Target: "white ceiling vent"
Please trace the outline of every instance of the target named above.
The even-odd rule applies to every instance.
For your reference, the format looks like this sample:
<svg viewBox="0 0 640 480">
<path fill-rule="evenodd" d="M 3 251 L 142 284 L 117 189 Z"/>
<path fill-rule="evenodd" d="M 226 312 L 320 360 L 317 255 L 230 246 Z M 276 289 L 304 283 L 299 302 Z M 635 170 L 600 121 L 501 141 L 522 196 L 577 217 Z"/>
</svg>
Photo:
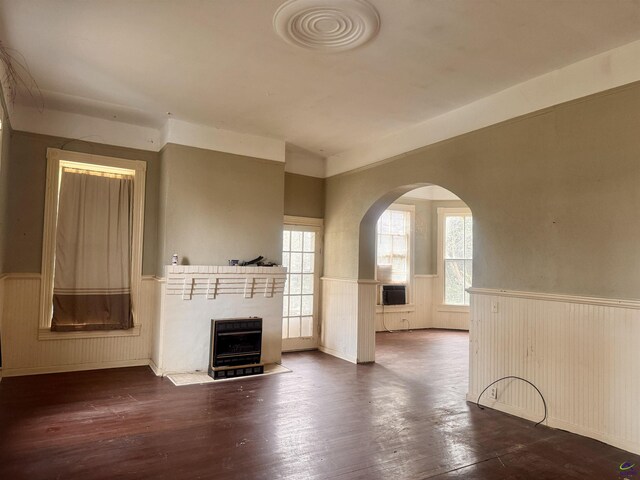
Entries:
<svg viewBox="0 0 640 480">
<path fill-rule="evenodd" d="M 275 31 L 286 41 L 296 46 L 308 49 L 330 52 L 347 50 L 355 48 L 367 42 L 378 33 L 380 25 L 379 15 L 375 8 L 365 0 L 287 0 L 276 12 L 273 20 Z"/>
</svg>

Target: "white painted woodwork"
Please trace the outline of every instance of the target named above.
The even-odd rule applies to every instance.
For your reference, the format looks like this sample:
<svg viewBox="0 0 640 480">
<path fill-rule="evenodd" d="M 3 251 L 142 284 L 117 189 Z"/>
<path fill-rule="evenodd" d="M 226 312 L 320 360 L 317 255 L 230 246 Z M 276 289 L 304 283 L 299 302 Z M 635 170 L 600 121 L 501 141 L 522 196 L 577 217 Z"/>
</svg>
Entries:
<svg viewBox="0 0 640 480">
<path fill-rule="evenodd" d="M 155 304 L 156 320 L 152 335 L 152 339 L 150 359 L 150 365 L 156 375 L 161 375 L 162 373 L 158 366 L 163 353 L 162 348 L 162 340 L 164 333 L 164 325 L 161 319 L 164 309 L 164 304 L 166 292 L 166 280 L 163 278 L 156 278 L 156 289 Z"/>
<path fill-rule="evenodd" d="M 521 376 L 534 383 L 544 395 L 549 409 L 548 425 L 597 439 L 635 453 L 640 453 L 640 413 L 638 406 L 640 383 L 634 379 L 640 365 L 638 351 L 640 340 L 640 302 L 621 300 L 471 288 L 470 373 L 469 400 L 474 401 L 485 386 L 498 378 L 509 375 Z M 503 411 L 537 421 L 543 418 L 543 407 L 538 395 L 529 385 L 519 381 L 503 381 L 498 384 L 498 398 L 494 403 L 485 395 L 483 402 Z M 497 305 L 497 313 L 492 313 L 492 305 Z"/>
<path fill-rule="evenodd" d="M 390 305 L 388 306 L 376 305 L 375 331 L 380 332 L 389 330 L 393 331 L 400 330 L 430 328 L 432 314 L 431 310 L 432 302 L 432 275 L 415 275 L 412 282 L 411 303 L 408 305 Z"/>
<path fill-rule="evenodd" d="M 184 121 L 173 118 L 168 118 L 161 132 L 160 148 L 169 143 L 191 146 L 211 150 L 230 153 L 281 162 L 285 162 L 285 143 L 283 139 L 279 139 L 227 130 L 206 125 Z"/>
<path fill-rule="evenodd" d="M 388 306 L 376 305 L 375 324 L 375 331 L 377 332 L 407 330 L 422 328 L 429 328 L 428 323 L 430 316 L 418 318 L 415 304 L 409 305 L 397 305 Z"/>
<path fill-rule="evenodd" d="M 378 282 L 373 280 L 358 280 L 358 327 L 357 360 L 358 363 L 366 363 L 375 361 L 375 312 Z"/>
<path fill-rule="evenodd" d="M 414 275 L 414 302 L 416 310 L 415 309 L 413 321 L 409 319 L 412 328 L 429 328 L 431 325 L 433 301 L 433 284 L 435 280 L 435 275 Z"/>
<path fill-rule="evenodd" d="M 389 330 L 399 330 L 433 328 L 465 330 L 469 330 L 469 313 L 468 308 L 442 306 L 439 297 L 441 290 L 438 285 L 441 281 L 440 277 L 435 275 L 415 275 L 413 283 L 413 301 L 412 305 L 394 306 L 384 306 L 384 310 L 380 304 L 376 308 L 375 330 L 379 332 Z M 382 319 L 384 313 L 384 325 Z"/>
<path fill-rule="evenodd" d="M 358 323 L 358 282 L 354 279 L 347 279 L 322 277 L 322 285 L 321 332 L 319 349 L 324 352 L 354 363 L 357 363 Z"/>
<path fill-rule="evenodd" d="M 79 338 L 57 331 L 55 337 L 38 338 L 40 311 L 40 274 L 10 274 L 4 278 L 2 287 L 4 298 L 1 311 L 2 335 L 3 376 L 83 370 L 148 364 L 151 351 L 151 341 L 156 313 L 156 300 L 158 284 L 153 277 L 143 277 L 141 284 L 138 309 L 139 334 L 125 336 L 110 336 L 108 332 L 100 332 L 103 336 L 88 338 Z"/>
<path fill-rule="evenodd" d="M 152 366 L 157 374 L 204 371 L 208 368 L 211 320 L 242 317 L 261 317 L 263 321 L 262 363 L 280 363 L 282 346 L 282 293 L 287 269 L 280 267 L 201 266 L 166 266 L 166 279 L 162 287 L 161 310 L 151 355 Z M 211 287 L 215 283 L 217 288 Z"/>
<path fill-rule="evenodd" d="M 284 215 L 284 232 L 292 231 L 315 232 L 314 243 L 313 288 L 313 306 L 312 335 L 307 337 L 302 336 L 289 338 L 288 335 L 284 335 L 285 327 L 285 320 L 284 315 L 282 325 L 283 333 L 282 348 L 283 352 L 317 349 L 319 344 L 320 318 L 320 307 L 321 279 L 323 264 L 323 230 L 324 220 L 316 218 Z M 283 248 L 283 261 L 286 254 L 291 254 L 290 250 L 285 251 Z M 288 301 L 288 295 L 283 295 L 283 303 Z M 287 274 L 302 273 L 304 272 L 293 272 L 289 268 Z"/>
<path fill-rule="evenodd" d="M 457 330 L 469 330 L 469 324 L 470 314 L 469 307 L 455 308 L 456 307 L 438 305 L 434 302 L 432 317 L 430 328 L 448 329 Z"/>
</svg>

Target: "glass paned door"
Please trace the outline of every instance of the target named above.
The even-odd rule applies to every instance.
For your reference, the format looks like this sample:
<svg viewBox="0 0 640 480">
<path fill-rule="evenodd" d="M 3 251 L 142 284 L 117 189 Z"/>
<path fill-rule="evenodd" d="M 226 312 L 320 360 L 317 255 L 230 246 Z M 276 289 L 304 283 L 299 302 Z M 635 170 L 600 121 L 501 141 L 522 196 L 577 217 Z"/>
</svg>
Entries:
<svg viewBox="0 0 640 480">
<path fill-rule="evenodd" d="M 312 226 L 292 225 L 285 225 L 283 231 L 283 266 L 287 267 L 287 278 L 283 298 L 283 327 L 282 331 L 283 345 L 283 350 L 297 350 L 317 347 L 318 333 L 317 319 L 318 303 L 320 248 L 320 228 Z"/>
</svg>

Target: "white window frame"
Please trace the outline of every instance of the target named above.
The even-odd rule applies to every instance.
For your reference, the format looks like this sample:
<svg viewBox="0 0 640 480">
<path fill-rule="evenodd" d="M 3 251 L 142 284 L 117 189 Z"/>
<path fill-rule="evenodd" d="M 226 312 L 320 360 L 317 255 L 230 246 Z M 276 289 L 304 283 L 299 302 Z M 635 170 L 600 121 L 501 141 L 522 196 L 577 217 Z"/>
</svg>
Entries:
<svg viewBox="0 0 640 480">
<path fill-rule="evenodd" d="M 140 335 L 141 326 L 137 313 L 137 308 L 140 304 L 140 291 L 142 276 L 142 259 L 146 170 L 146 161 L 132 160 L 47 148 L 47 172 L 45 198 L 45 205 L 41 277 L 40 316 L 38 335 L 38 340 L 56 340 L 65 339 L 133 336 Z M 121 169 L 134 174 L 133 219 L 132 268 L 131 288 L 134 328 L 127 330 L 90 331 L 68 332 L 51 332 L 51 328 L 55 258 L 58 201 L 60 184 L 60 174 L 62 166 L 73 166 L 82 168 L 82 165 L 89 165 L 95 170 L 103 169 L 113 171 Z"/>
<path fill-rule="evenodd" d="M 437 210 L 438 223 L 437 242 L 437 275 L 438 279 L 437 283 L 437 293 L 438 302 L 436 306 L 436 311 L 447 312 L 470 312 L 470 306 L 466 305 L 451 305 L 445 303 L 444 290 L 445 281 L 444 260 L 444 248 L 445 226 L 445 220 L 447 216 L 464 215 L 472 215 L 470 208 L 461 208 L 439 207 Z"/>
<path fill-rule="evenodd" d="M 283 352 L 288 351 L 296 351 L 312 349 L 316 349 L 319 343 L 321 324 L 320 312 L 321 298 L 321 290 L 320 286 L 321 282 L 323 262 L 324 220 L 320 218 L 294 216 L 284 215 L 283 230 L 287 228 L 292 229 L 299 229 L 302 231 L 315 231 L 316 235 L 316 249 L 314 271 L 314 294 L 313 317 L 314 321 L 313 330 L 313 335 L 310 337 L 288 338 L 283 340 Z"/>
<path fill-rule="evenodd" d="M 409 221 L 410 225 L 409 234 L 408 259 L 408 267 L 406 289 L 406 305 L 384 305 L 384 311 L 411 311 L 406 308 L 414 306 L 412 294 L 413 294 L 414 280 L 415 239 L 415 205 L 393 203 L 384 210 L 393 210 L 409 212 Z M 377 253 L 378 235 L 377 221 L 376 220 L 375 239 L 375 274 L 377 279 L 378 266 L 377 261 L 378 257 Z M 382 284 L 380 284 L 378 289 L 377 302 L 377 306 L 382 306 Z"/>
</svg>

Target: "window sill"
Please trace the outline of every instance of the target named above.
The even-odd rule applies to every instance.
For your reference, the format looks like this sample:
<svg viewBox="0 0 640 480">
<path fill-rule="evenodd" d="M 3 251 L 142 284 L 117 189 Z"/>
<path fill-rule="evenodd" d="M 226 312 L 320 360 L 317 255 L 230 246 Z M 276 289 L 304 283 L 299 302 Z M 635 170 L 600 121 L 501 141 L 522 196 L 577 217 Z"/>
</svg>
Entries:
<svg viewBox="0 0 640 480">
<path fill-rule="evenodd" d="M 415 304 L 406 304 L 404 305 L 376 305 L 376 313 L 386 313 L 415 312 Z"/>
<path fill-rule="evenodd" d="M 40 328 L 38 331 L 38 340 L 68 340 L 77 339 L 98 338 L 121 337 L 128 337 L 139 336 L 141 332 L 141 324 L 136 324 L 132 329 L 124 330 L 91 331 L 65 332 L 58 332 L 52 331 L 48 328 Z"/>
<path fill-rule="evenodd" d="M 470 311 L 470 307 L 468 306 L 456 305 L 440 305 L 436 306 L 436 311 L 440 312 L 459 313 L 469 313 Z"/>
</svg>

